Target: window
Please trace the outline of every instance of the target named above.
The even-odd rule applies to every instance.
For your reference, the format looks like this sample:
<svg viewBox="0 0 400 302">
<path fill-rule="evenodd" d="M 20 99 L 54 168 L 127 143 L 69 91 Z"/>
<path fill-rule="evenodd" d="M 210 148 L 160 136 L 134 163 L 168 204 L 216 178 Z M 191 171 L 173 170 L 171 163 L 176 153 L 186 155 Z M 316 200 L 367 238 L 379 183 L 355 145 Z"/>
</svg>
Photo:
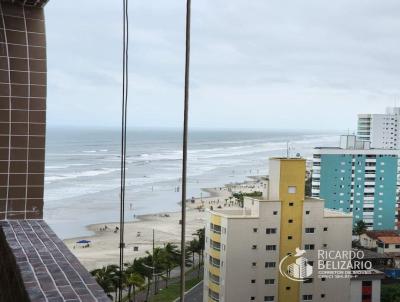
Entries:
<svg viewBox="0 0 400 302">
<path fill-rule="evenodd" d="M 257 233 L 258 232 L 258 228 L 253 228 L 253 233 Z"/>
<path fill-rule="evenodd" d="M 294 186 L 289 186 L 288 189 L 288 193 L 291 194 L 296 194 L 297 190 L 298 189 Z"/>
<path fill-rule="evenodd" d="M 314 250 L 315 248 L 314 244 L 306 244 L 305 246 L 305 250 Z"/>
<path fill-rule="evenodd" d="M 312 301 L 313 297 L 312 295 L 303 295 L 302 298 L 303 301 Z"/>
<path fill-rule="evenodd" d="M 276 245 L 266 245 L 266 250 L 269 251 L 275 251 L 276 249 Z"/>
<path fill-rule="evenodd" d="M 324 227 L 323 229 L 324 233 L 326 231 L 328 231 L 328 227 Z"/>
<path fill-rule="evenodd" d="M 215 258 L 214 258 L 211 256 L 209 256 L 209 262 L 211 266 L 218 268 L 221 266 L 221 261 L 219 259 Z"/>
<path fill-rule="evenodd" d="M 305 233 L 306 233 L 310 234 L 315 233 L 315 228 L 307 228 L 305 229 Z"/>
<path fill-rule="evenodd" d="M 218 285 L 220 284 L 220 277 L 215 275 L 210 272 L 209 273 L 209 279 L 214 283 Z"/>
<path fill-rule="evenodd" d="M 276 234 L 277 230 L 276 228 L 267 228 L 266 230 L 266 234 Z"/>
<path fill-rule="evenodd" d="M 310 211 L 306 211 L 306 215 L 309 215 L 310 213 Z"/>
<path fill-rule="evenodd" d="M 255 262 L 254 263 L 253 261 L 252 266 L 254 269 L 257 265 L 257 263 Z"/>
<path fill-rule="evenodd" d="M 289 223 L 293 223 L 293 219 L 289 219 L 288 222 Z"/>
<path fill-rule="evenodd" d="M 290 201 L 289 206 L 294 206 L 294 204 L 295 203 L 291 202 Z"/>
<path fill-rule="evenodd" d="M 276 263 L 274 262 L 265 262 L 265 268 L 275 268 L 276 267 Z"/>
<path fill-rule="evenodd" d="M 264 301 L 274 301 L 274 296 L 265 296 L 264 299 Z"/>
<path fill-rule="evenodd" d="M 252 284 L 255 284 L 256 282 L 255 278 L 254 280 L 253 278 L 251 281 Z"/>
<path fill-rule="evenodd" d="M 292 236 L 288 236 L 288 240 L 292 240 L 294 238 Z"/>
<path fill-rule="evenodd" d="M 215 250 L 220 251 L 221 249 L 221 243 L 214 241 L 211 239 L 210 240 L 210 247 Z"/>
<path fill-rule="evenodd" d="M 211 223 L 210 226 L 211 231 L 217 234 L 221 234 L 221 226 L 217 225 Z"/>
<path fill-rule="evenodd" d="M 270 285 L 275 284 L 275 280 L 273 279 L 265 279 L 265 283 L 266 285 Z"/>
<path fill-rule="evenodd" d="M 255 250 L 257 249 L 257 245 L 252 245 L 252 249 Z"/>
<path fill-rule="evenodd" d="M 215 292 L 210 289 L 209 290 L 209 296 L 212 300 L 217 301 L 219 301 L 219 293 L 217 293 Z"/>
<path fill-rule="evenodd" d="M 325 294 L 321 294 L 321 298 L 325 298 L 326 295 Z"/>
<path fill-rule="evenodd" d="M 400 249 L 400 245 L 398 244 L 396 244 L 395 247 L 396 249 Z"/>
<path fill-rule="evenodd" d="M 278 211 L 273 211 L 273 215 L 277 215 L 278 213 Z"/>
<path fill-rule="evenodd" d="M 290 287 L 286 287 L 286 290 L 290 290 L 292 288 Z"/>
<path fill-rule="evenodd" d="M 249 299 L 252 301 L 256 300 L 255 299 L 255 297 L 253 296 Z"/>
</svg>

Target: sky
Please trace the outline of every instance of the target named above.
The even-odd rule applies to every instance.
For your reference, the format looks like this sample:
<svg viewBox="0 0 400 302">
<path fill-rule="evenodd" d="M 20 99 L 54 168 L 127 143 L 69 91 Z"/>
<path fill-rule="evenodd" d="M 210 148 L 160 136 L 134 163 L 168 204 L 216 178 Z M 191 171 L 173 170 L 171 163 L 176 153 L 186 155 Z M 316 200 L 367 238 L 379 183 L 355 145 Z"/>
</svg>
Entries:
<svg viewBox="0 0 400 302">
<path fill-rule="evenodd" d="M 361 113 L 383 113 L 386 106 L 400 105 L 400 0 L 340 0 L 332 1 L 310 0 L 305 1 L 271 0 L 200 0 L 192 3 L 192 25 L 190 107 L 190 128 L 347 130 L 356 128 L 356 114 Z M 50 0 L 46 7 L 48 56 L 48 126 L 118 127 L 120 123 L 122 72 L 122 1 L 98 0 L 73 1 L 69 0 Z M 129 127 L 155 127 L 176 128 L 182 126 L 183 104 L 185 12 L 185 0 L 156 0 L 150 1 L 130 0 L 129 101 Z"/>
</svg>

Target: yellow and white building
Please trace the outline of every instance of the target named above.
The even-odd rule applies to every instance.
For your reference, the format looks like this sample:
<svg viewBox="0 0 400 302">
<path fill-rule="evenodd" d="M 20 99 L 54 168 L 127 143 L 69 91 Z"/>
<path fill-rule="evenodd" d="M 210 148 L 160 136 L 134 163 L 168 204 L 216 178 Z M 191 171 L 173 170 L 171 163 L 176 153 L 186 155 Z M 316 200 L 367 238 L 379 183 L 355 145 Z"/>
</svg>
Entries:
<svg viewBox="0 0 400 302">
<path fill-rule="evenodd" d="M 293 281 L 282 275 L 279 270 L 280 263 L 287 255 L 296 253 L 296 249 L 305 250 L 308 264 L 314 266 L 317 262 L 317 251 L 325 249 L 344 250 L 351 250 L 352 215 L 337 211 L 325 209 L 323 199 L 305 199 L 306 160 L 299 158 L 271 158 L 269 168 L 269 180 L 268 187 L 261 198 L 245 198 L 243 209 L 221 209 L 210 211 L 206 228 L 206 241 L 204 287 L 204 302 L 227 302 L 268 301 L 291 302 L 304 301 L 341 302 L 350 301 L 350 279 L 320 279 L 316 276 L 309 277 L 306 282 Z"/>
</svg>

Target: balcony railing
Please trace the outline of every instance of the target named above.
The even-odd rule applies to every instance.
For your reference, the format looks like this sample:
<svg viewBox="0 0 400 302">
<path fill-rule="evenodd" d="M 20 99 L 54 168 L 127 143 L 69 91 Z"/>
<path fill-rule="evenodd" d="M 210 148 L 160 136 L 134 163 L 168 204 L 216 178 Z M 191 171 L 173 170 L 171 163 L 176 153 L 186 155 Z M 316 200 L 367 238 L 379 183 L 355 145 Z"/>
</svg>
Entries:
<svg viewBox="0 0 400 302">
<path fill-rule="evenodd" d="M 221 244 L 217 242 L 213 242 L 215 241 L 210 240 L 210 247 L 215 250 L 217 251 L 221 251 Z"/>
<path fill-rule="evenodd" d="M 220 268 L 220 260 L 212 257 L 211 255 L 209 258 L 209 264 L 214 267 L 216 268 Z"/>
<path fill-rule="evenodd" d="M 217 285 L 220 285 L 220 280 L 219 276 L 217 276 L 211 273 L 209 273 L 209 280 L 213 283 Z"/>
<path fill-rule="evenodd" d="M 221 226 L 217 225 L 211 223 L 210 226 L 211 233 L 212 232 L 217 234 L 221 234 Z"/>
<path fill-rule="evenodd" d="M 212 301 L 219 302 L 219 293 L 217 293 L 213 291 L 210 288 L 209 290 L 209 297 Z"/>
</svg>

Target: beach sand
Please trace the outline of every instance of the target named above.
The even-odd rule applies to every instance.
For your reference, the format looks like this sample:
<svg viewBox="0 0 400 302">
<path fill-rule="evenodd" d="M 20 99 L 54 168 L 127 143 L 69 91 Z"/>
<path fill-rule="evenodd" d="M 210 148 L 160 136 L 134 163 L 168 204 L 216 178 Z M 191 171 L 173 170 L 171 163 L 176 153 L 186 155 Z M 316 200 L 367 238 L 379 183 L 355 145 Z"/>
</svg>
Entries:
<svg viewBox="0 0 400 302">
<path fill-rule="evenodd" d="M 179 223 L 180 217 L 180 212 L 151 215 L 139 216 L 138 221 L 125 224 L 125 241 L 126 245 L 125 252 L 125 262 L 132 262 L 135 258 L 144 256 L 147 251 L 152 251 L 153 228 L 155 235 L 155 246 L 162 246 L 169 242 L 179 245 L 181 228 Z M 92 270 L 110 264 L 118 264 L 119 258 L 119 242 L 120 236 L 119 232 L 114 232 L 115 228 L 120 225 L 117 223 L 107 223 L 87 226 L 92 231 L 96 234 L 88 237 L 68 239 L 64 241 L 67 245 L 88 270 Z M 187 212 L 187 240 L 191 240 L 196 230 L 204 227 L 205 221 L 205 212 L 201 212 L 197 210 L 189 209 Z M 75 243 L 82 239 L 91 241 L 90 247 L 84 247 Z M 108 230 L 100 231 L 100 228 L 104 228 L 106 224 Z M 138 247 L 138 251 L 134 251 L 134 247 Z"/>
<path fill-rule="evenodd" d="M 153 229 L 155 234 L 155 246 L 162 246 L 167 243 L 173 243 L 180 246 L 180 236 L 181 228 L 179 223 L 181 216 L 181 212 L 174 212 L 170 213 L 163 213 L 139 216 L 136 222 L 130 222 L 125 224 L 125 262 L 132 262 L 135 258 L 144 256 L 146 251 L 152 251 Z M 120 235 L 118 231 L 115 232 L 116 227 L 120 227 L 118 223 L 102 223 L 88 226 L 88 230 L 92 231 L 94 235 L 90 236 L 68 239 L 64 241 L 74 254 L 88 270 L 100 268 L 107 265 L 119 263 L 119 243 Z M 238 205 L 233 198 L 229 199 L 232 193 L 241 191 L 243 192 L 262 191 L 264 185 L 256 180 L 238 184 L 233 184 L 222 187 L 207 189 L 203 189 L 209 196 L 194 199 L 187 202 L 187 218 L 186 237 L 187 242 L 196 236 L 193 235 L 197 230 L 205 227 L 206 209 L 220 206 L 224 208 L 237 208 Z M 75 243 L 82 239 L 92 241 L 88 247 Z"/>
</svg>

